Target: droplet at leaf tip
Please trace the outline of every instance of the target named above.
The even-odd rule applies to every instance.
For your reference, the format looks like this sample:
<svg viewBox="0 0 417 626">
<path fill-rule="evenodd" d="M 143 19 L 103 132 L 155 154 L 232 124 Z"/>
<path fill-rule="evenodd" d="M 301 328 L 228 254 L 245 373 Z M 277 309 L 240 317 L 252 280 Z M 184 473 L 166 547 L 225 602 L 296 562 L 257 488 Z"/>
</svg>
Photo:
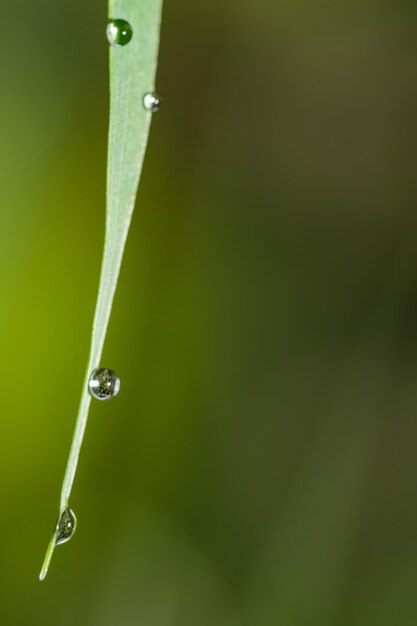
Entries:
<svg viewBox="0 0 417 626">
<path fill-rule="evenodd" d="M 65 506 L 58 518 L 56 525 L 49 543 L 39 576 L 39 580 L 43 581 L 46 577 L 55 547 L 66 543 L 71 539 L 75 532 L 77 527 L 77 519 L 73 511 L 67 506 Z"/>
<path fill-rule="evenodd" d="M 55 534 L 55 545 L 61 545 L 68 542 L 73 536 L 76 530 L 77 526 L 77 520 L 75 515 L 71 509 L 68 506 L 62 513 L 59 520 Z"/>
</svg>

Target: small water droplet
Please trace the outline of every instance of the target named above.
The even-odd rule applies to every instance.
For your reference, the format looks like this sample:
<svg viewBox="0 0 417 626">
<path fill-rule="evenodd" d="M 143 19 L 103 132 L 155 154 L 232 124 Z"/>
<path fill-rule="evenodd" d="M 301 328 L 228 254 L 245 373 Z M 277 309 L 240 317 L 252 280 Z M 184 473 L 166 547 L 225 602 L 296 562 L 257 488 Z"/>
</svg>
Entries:
<svg viewBox="0 0 417 626">
<path fill-rule="evenodd" d="M 77 521 L 75 515 L 71 509 L 67 507 L 63 512 L 59 520 L 57 527 L 55 538 L 55 544 L 58 545 L 68 542 L 76 531 Z"/>
<path fill-rule="evenodd" d="M 120 380 L 113 370 L 106 368 L 100 368 L 95 370 L 94 370 L 90 377 L 88 385 L 90 393 L 92 396 L 99 400 L 107 400 L 117 395 L 120 388 Z"/>
<path fill-rule="evenodd" d="M 120 19 L 111 19 L 107 26 L 107 38 L 109 42 L 112 46 L 119 47 L 125 46 L 131 41 L 133 34 L 133 30 L 130 24 L 126 20 Z"/>
<path fill-rule="evenodd" d="M 143 102 L 144 108 L 149 111 L 153 112 L 157 112 L 160 108 L 162 101 L 161 97 L 158 95 L 154 93 L 147 93 L 144 95 Z"/>
</svg>

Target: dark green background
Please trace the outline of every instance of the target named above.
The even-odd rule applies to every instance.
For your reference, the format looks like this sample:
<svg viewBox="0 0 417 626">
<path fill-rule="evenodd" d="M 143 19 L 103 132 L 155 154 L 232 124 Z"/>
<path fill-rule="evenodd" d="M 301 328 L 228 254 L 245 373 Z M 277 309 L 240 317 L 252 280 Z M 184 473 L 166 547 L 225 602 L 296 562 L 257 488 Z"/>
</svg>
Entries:
<svg viewBox="0 0 417 626">
<path fill-rule="evenodd" d="M 2 435 L 0 453 L 0 623 L 9 626 L 409 626 L 417 624 L 417 8 L 414 1 L 210 0 L 165 2 L 157 85 L 165 101 L 153 124 L 139 195 L 102 362 L 117 371 L 123 381 L 120 396 L 109 404 L 93 403 L 71 504 L 78 516 L 78 533 L 71 543 L 57 550 L 46 582 L 36 580 L 55 517 L 83 379 L 98 281 L 104 229 L 105 167 L 108 111 L 106 9 L 104 1 L 17 0 L 2 7 L 0 129 L 1 216 L 0 221 L 0 362 Z"/>
</svg>

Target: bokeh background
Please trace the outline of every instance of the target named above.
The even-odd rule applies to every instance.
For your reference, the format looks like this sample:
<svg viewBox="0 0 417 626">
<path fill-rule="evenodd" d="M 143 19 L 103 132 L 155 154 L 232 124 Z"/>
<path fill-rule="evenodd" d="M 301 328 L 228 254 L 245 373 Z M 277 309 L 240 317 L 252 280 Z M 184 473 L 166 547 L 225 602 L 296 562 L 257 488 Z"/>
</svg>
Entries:
<svg viewBox="0 0 417 626">
<path fill-rule="evenodd" d="M 120 396 L 110 403 L 93 403 L 72 500 L 80 524 L 72 542 L 57 550 L 46 582 L 36 580 L 54 521 L 86 364 L 103 242 L 108 95 L 105 1 L 16 0 L 2 6 L 0 129 L 1 431 L 0 478 L 0 623 L 9 626 L 405 626 L 417 624 L 417 4 L 406 0 L 286 0 L 165 2 L 157 86 L 165 101 L 153 124 L 141 185 L 102 363 L 116 370 L 123 381 Z"/>
</svg>

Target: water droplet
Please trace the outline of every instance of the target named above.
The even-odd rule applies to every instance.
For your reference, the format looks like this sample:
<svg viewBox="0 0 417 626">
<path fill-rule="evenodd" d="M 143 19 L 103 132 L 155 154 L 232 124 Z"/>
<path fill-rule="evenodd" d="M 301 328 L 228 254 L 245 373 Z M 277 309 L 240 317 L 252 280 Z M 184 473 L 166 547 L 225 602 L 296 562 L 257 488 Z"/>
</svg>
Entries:
<svg viewBox="0 0 417 626">
<path fill-rule="evenodd" d="M 120 19 L 112 19 L 107 26 L 107 38 L 109 42 L 112 46 L 119 47 L 125 46 L 129 43 L 132 38 L 133 34 L 133 30 L 130 24 L 126 20 Z"/>
<path fill-rule="evenodd" d="M 88 385 L 91 395 L 100 400 L 106 400 L 116 396 L 118 394 L 120 387 L 120 380 L 113 370 L 106 368 L 100 368 L 95 370 L 94 370 L 90 377 Z"/>
<path fill-rule="evenodd" d="M 161 97 L 154 93 L 146 93 L 143 99 L 143 103 L 146 110 L 153 112 L 157 112 L 160 108 L 162 101 Z"/>
<path fill-rule="evenodd" d="M 57 527 L 55 538 L 55 544 L 58 545 L 68 542 L 76 531 L 77 521 L 75 515 L 71 509 L 67 507 L 63 512 L 59 520 Z"/>
</svg>

